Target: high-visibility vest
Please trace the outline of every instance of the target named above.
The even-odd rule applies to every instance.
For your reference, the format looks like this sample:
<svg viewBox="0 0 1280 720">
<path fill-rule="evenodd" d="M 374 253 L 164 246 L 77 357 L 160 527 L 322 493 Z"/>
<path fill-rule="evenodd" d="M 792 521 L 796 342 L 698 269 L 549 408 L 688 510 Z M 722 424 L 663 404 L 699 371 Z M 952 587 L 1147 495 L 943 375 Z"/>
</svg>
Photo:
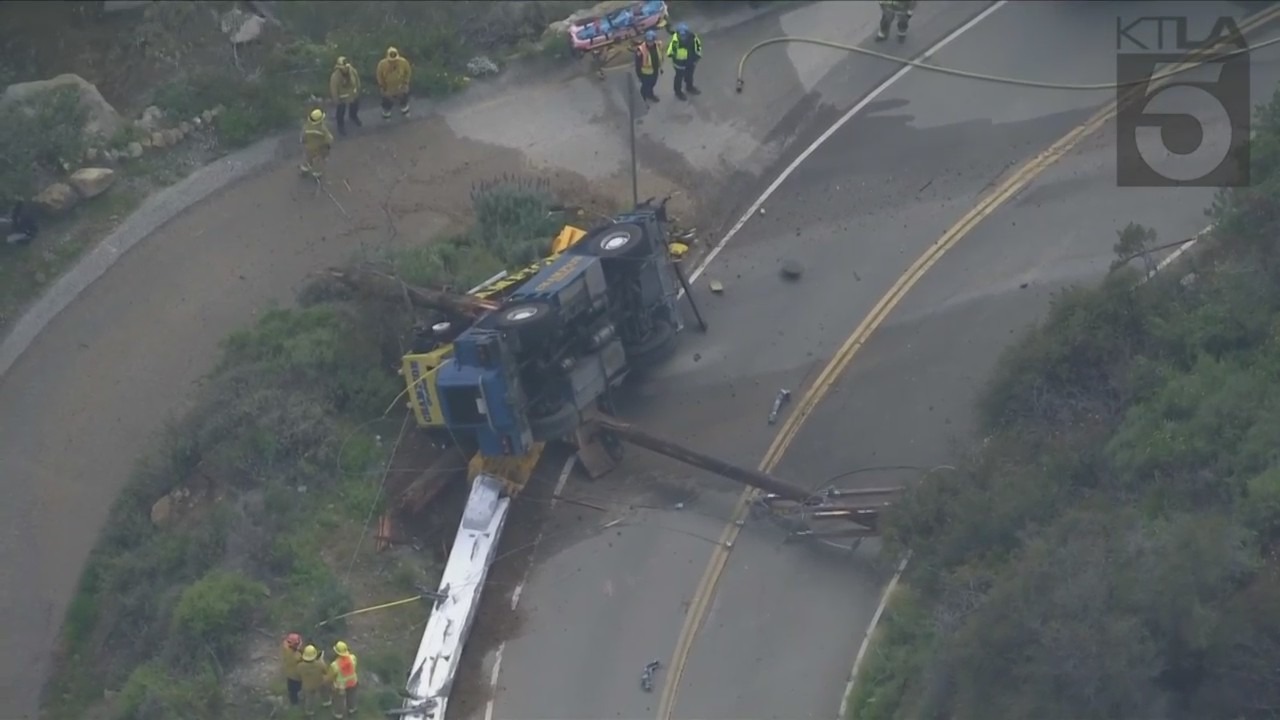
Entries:
<svg viewBox="0 0 1280 720">
<path fill-rule="evenodd" d="M 338 656 L 333 662 L 330 668 L 334 678 L 334 688 L 347 689 L 356 687 L 358 683 L 357 674 L 357 658 L 353 653 L 345 656 Z"/>
<path fill-rule="evenodd" d="M 641 60 L 641 66 L 639 72 L 644 75 L 653 75 L 656 71 L 656 67 L 660 64 L 661 52 L 661 41 L 655 42 L 652 52 L 648 43 L 643 43 L 636 47 L 636 52 Z"/>
<path fill-rule="evenodd" d="M 670 42 L 667 53 L 668 57 L 672 57 L 678 64 L 686 62 L 689 58 L 689 47 L 682 42 L 679 34 L 673 36 Z M 695 34 L 692 37 L 692 44 L 694 52 L 699 56 L 701 56 L 702 47 L 700 37 Z"/>
</svg>

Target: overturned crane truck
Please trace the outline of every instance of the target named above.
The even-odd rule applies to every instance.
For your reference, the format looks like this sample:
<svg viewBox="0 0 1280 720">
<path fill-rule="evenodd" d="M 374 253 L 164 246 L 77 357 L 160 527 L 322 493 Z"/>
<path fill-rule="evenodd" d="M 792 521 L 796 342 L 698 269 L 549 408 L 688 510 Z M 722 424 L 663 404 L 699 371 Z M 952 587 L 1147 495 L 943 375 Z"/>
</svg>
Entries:
<svg viewBox="0 0 1280 720">
<path fill-rule="evenodd" d="M 681 286 L 688 294 L 688 285 L 668 255 L 664 204 L 646 203 L 590 232 L 576 231 L 557 239 L 551 258 L 475 290 L 470 298 L 408 286 L 393 279 L 390 290 L 420 304 L 444 309 L 469 324 L 461 333 L 443 332 L 434 347 L 406 356 L 403 373 L 418 425 L 479 449 L 467 468 L 472 481 L 469 498 L 406 686 L 408 700 L 387 715 L 423 720 L 444 719 L 458 666 L 515 495 L 526 486 L 547 442 L 574 437 L 580 467 L 596 478 L 616 465 L 624 441 L 764 491 L 752 505 L 783 524 L 790 536 L 832 544 L 832 538 L 855 538 L 848 551 L 857 547 L 857 539 L 876 534 L 879 514 L 896 487 L 858 490 L 808 489 L 714 458 L 611 418 L 611 393 L 634 370 L 656 364 L 672 352 L 683 324 L 677 303 Z M 836 522 L 835 531 L 813 530 L 812 523 Z M 706 327 L 689 297 L 701 329 Z"/>
<path fill-rule="evenodd" d="M 621 216 L 609 225 L 593 231 L 513 292 L 498 310 L 484 316 L 453 340 L 453 359 L 441 366 L 434 383 L 442 418 L 452 435 L 474 438 L 481 455 L 489 457 L 526 456 L 536 443 L 570 437 L 581 424 L 583 413 L 609 402 L 610 395 L 632 369 L 650 366 L 671 353 L 683 324 L 676 304 L 680 288 L 656 212 L 647 210 Z"/>
<path fill-rule="evenodd" d="M 547 442 L 574 437 L 593 410 L 610 410 L 612 393 L 633 371 L 658 364 L 673 351 L 684 324 L 678 306 L 682 280 L 667 250 L 665 202 L 655 205 L 649 201 L 594 230 L 560 244 L 565 248 L 503 288 L 501 303 L 459 333 L 444 335 L 440 347 L 406 357 L 402 368 L 414 413 L 421 427 L 446 433 L 455 441 L 479 448 L 468 469 L 473 481 L 467 506 L 441 580 L 440 593 L 444 598 L 433 609 L 408 678 L 406 704 L 392 714 L 420 720 L 443 719 L 459 662 L 513 497 L 523 489 Z"/>
</svg>

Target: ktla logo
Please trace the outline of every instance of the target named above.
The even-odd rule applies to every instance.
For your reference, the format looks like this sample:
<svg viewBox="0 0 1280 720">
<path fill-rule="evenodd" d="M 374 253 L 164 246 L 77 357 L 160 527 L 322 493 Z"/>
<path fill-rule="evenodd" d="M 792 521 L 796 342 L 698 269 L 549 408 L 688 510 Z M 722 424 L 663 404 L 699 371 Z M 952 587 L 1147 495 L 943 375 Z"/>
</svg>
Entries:
<svg viewBox="0 0 1280 720">
<path fill-rule="evenodd" d="M 1224 187 L 1249 185 L 1248 155 L 1251 116 L 1249 48 L 1235 20 L 1219 16 L 1204 38 L 1191 39 L 1189 18 L 1176 16 L 1150 16 L 1129 20 L 1117 17 L 1117 185 L 1124 187 L 1156 187 L 1179 186 Z"/>
</svg>

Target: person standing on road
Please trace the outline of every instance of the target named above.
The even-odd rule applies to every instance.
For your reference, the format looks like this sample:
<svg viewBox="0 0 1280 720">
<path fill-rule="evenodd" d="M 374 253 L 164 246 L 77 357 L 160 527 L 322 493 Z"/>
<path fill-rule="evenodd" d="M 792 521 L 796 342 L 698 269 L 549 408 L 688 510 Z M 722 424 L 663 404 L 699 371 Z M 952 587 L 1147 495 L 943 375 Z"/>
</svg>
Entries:
<svg viewBox="0 0 1280 720">
<path fill-rule="evenodd" d="M 301 141 L 303 145 L 306 159 L 299 169 L 317 180 L 321 179 L 334 138 L 325 122 L 325 114 L 321 109 L 317 108 L 312 110 L 303 126 Z"/>
<path fill-rule="evenodd" d="M 395 47 L 389 47 L 384 58 L 379 61 L 376 70 L 376 79 L 382 95 L 381 107 L 383 120 L 390 119 L 392 106 L 398 102 L 401 114 L 407 116 L 409 112 L 409 94 L 412 68 L 410 64 Z"/>
<path fill-rule="evenodd" d="M 655 31 L 649 29 L 644 36 L 644 41 L 636 46 L 635 53 L 635 69 L 640 85 L 640 93 L 643 99 L 648 102 L 658 102 L 659 99 L 654 92 L 658 77 L 662 70 L 661 66 L 663 57 L 662 50 L 662 43 L 658 39 Z"/>
<path fill-rule="evenodd" d="M 300 694 L 302 687 L 301 678 L 298 672 L 302 656 L 300 649 L 302 642 L 301 636 L 296 633 L 289 633 L 283 640 L 281 649 L 282 671 L 285 678 L 289 703 L 292 706 L 298 706 L 300 699 Z"/>
<path fill-rule="evenodd" d="M 876 38 L 877 42 L 887 39 L 892 24 L 896 17 L 897 23 L 897 32 L 899 41 L 904 40 L 908 30 L 908 26 L 916 4 L 916 0 L 880 0 L 879 4 L 882 13 Z"/>
<path fill-rule="evenodd" d="M 298 665 L 298 673 L 300 680 L 302 703 L 305 714 L 309 717 L 314 715 L 316 706 L 328 706 L 332 704 L 331 695 L 331 689 L 332 679 L 324 663 L 323 656 L 314 645 L 307 645 L 302 651 Z"/>
<path fill-rule="evenodd" d="M 345 57 L 339 57 L 334 69 L 331 74 L 329 86 L 331 98 L 336 104 L 336 118 L 339 135 L 346 136 L 345 120 L 349 112 L 352 121 L 357 127 L 361 127 L 362 123 L 358 115 L 359 111 L 359 102 L 360 82 L 358 74 Z"/>
<path fill-rule="evenodd" d="M 691 31 L 686 23 L 680 22 L 676 27 L 676 31 L 670 41 L 667 52 L 667 57 L 671 58 L 674 69 L 674 92 L 678 100 L 687 100 L 685 92 L 696 95 L 701 93 L 694 85 L 694 72 L 702 54 L 702 45 L 700 37 Z"/>
<path fill-rule="evenodd" d="M 358 687 L 357 658 L 344 641 L 338 641 L 333 648 L 336 657 L 329 667 L 329 673 L 332 678 L 333 696 L 333 716 L 340 719 L 345 718 L 355 717 L 357 710 L 357 691 Z"/>
</svg>

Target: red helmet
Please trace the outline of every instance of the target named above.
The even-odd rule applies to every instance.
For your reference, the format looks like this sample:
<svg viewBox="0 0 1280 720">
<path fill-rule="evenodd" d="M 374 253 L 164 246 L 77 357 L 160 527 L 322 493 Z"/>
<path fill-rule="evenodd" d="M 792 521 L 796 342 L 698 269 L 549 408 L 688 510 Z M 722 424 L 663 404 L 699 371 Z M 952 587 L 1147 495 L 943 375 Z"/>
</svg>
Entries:
<svg viewBox="0 0 1280 720">
<path fill-rule="evenodd" d="M 286 636 L 285 641 L 288 647 L 295 650 L 301 645 L 302 639 L 300 635 L 296 633 L 291 633 Z"/>
</svg>

